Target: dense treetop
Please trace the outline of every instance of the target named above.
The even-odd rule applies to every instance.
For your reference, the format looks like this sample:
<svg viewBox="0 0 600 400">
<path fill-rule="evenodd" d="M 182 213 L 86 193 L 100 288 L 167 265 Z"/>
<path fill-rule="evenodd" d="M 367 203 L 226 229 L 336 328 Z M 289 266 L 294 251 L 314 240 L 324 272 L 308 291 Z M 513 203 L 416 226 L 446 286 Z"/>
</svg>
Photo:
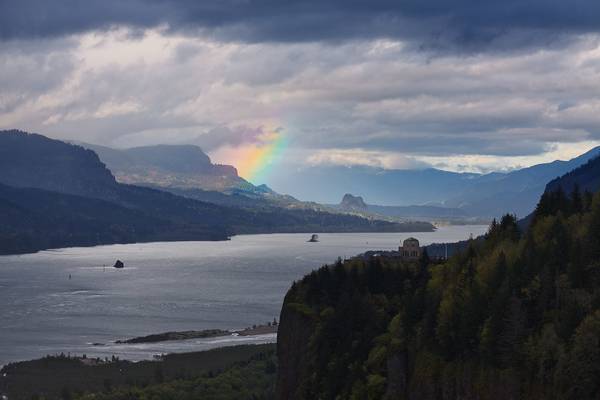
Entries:
<svg viewBox="0 0 600 400">
<path fill-rule="evenodd" d="M 431 262 L 426 255 L 416 264 L 389 257 L 358 258 L 321 268 L 294 285 L 286 297 L 279 336 L 280 374 L 278 384 L 280 397 L 307 399 L 322 398 L 379 399 L 383 398 L 446 399 L 546 398 L 575 399 L 597 398 L 600 393 L 600 298 L 600 194 L 582 193 L 576 188 L 568 195 L 561 190 L 546 193 L 541 199 L 528 229 L 521 233 L 514 216 L 508 215 L 492 223 L 484 240 L 471 242 L 466 250 L 444 262 Z M 299 318 L 312 327 L 301 356 L 286 344 L 301 342 L 289 328 Z M 289 380 L 286 370 L 298 368 L 297 378 Z"/>
</svg>

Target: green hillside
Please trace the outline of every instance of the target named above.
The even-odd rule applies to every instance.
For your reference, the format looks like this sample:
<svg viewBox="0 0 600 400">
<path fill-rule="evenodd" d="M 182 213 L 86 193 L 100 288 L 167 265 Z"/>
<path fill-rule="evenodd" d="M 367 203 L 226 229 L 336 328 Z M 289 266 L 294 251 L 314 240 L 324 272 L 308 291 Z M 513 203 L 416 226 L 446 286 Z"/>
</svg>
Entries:
<svg viewBox="0 0 600 400">
<path fill-rule="evenodd" d="M 444 262 L 433 262 L 424 257 L 418 263 L 407 263 L 391 257 L 359 258 L 323 267 L 293 285 L 286 297 L 281 316 L 278 344 L 279 367 L 278 396 L 283 399 L 596 399 L 600 394 L 600 243 L 600 193 L 592 197 L 574 193 L 569 197 L 558 191 L 544 195 L 527 232 L 520 232 L 514 217 L 507 215 L 491 226 L 485 240 L 470 243 L 467 250 Z"/>
</svg>

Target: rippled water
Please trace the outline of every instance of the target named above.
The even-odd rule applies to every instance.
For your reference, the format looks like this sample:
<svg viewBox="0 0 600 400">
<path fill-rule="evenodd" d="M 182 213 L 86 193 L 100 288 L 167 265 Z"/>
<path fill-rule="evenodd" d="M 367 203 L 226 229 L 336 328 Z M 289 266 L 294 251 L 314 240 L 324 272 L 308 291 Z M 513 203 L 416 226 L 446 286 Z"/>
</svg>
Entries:
<svg viewBox="0 0 600 400">
<path fill-rule="evenodd" d="M 168 242 L 59 249 L 26 255 L 0 257 L 0 365 L 10 361 L 29 359 L 60 352 L 98 356 L 116 355 L 127 359 L 143 359 L 162 352 L 191 351 L 239 343 L 275 341 L 275 334 L 241 338 L 226 337 L 140 345 L 114 345 L 117 339 L 175 330 L 236 329 L 278 318 L 283 298 L 291 283 L 313 269 L 335 260 L 338 256 L 349 257 L 368 250 L 392 250 L 409 234 L 371 233 L 367 234 L 320 234 L 320 243 L 306 243 L 310 235 L 301 234 L 240 235 L 224 242 Z M 441 228 L 436 232 L 411 234 L 424 243 L 465 240 L 470 234 L 479 235 L 485 231 L 486 226 L 454 226 Z M 122 271 L 111 268 L 117 258 L 123 260 L 126 266 Z M 93 346 L 100 342 L 105 346 Z"/>
</svg>

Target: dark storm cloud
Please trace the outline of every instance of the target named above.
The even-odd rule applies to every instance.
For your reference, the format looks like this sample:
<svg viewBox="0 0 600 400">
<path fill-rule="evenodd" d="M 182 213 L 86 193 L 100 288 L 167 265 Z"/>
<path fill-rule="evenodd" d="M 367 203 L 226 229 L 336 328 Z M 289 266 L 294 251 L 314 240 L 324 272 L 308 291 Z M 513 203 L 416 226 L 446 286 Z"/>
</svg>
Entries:
<svg viewBox="0 0 600 400">
<path fill-rule="evenodd" d="M 454 2 L 454 9 L 430 1 L 430 9 L 406 1 L 396 8 L 377 1 L 368 9 L 361 3 L 348 1 L 345 9 L 335 3 L 292 3 L 242 2 L 188 4 L 146 0 L 123 2 L 47 2 L 23 1 L 8 8 L 6 0 L 0 0 L 0 128 L 19 128 L 62 138 L 123 147 L 161 143 L 193 143 L 221 156 L 219 162 L 234 162 L 235 150 L 262 143 L 264 133 L 282 126 L 287 145 L 286 163 L 317 162 L 405 167 L 424 162 L 476 170 L 539 163 L 541 156 L 570 158 L 600 140 L 600 34 L 569 36 L 596 29 L 587 15 L 594 15 L 594 7 L 567 9 L 559 19 L 559 3 L 505 2 L 488 8 L 466 2 Z M 438 53 L 414 51 L 420 44 L 437 49 Z M 549 46 L 521 51 L 513 50 L 541 44 Z M 539 13 L 524 12 L 537 4 Z M 74 34 L 97 28 L 88 34 Z"/>
<path fill-rule="evenodd" d="M 417 46 L 437 50 L 454 48 L 466 50 L 507 49 L 560 43 L 573 34 L 600 31 L 600 3 L 596 0 L 403 0 L 290 0 L 185 0 L 177 1 L 155 0 L 55 0 L 3 0 L 0 4 L 0 37 L 6 39 L 56 36 L 96 29 L 106 29 L 116 25 L 145 28 L 166 24 L 173 30 L 196 30 L 212 34 L 221 39 L 255 42 L 288 42 L 321 41 L 386 37 L 403 39 Z"/>
</svg>

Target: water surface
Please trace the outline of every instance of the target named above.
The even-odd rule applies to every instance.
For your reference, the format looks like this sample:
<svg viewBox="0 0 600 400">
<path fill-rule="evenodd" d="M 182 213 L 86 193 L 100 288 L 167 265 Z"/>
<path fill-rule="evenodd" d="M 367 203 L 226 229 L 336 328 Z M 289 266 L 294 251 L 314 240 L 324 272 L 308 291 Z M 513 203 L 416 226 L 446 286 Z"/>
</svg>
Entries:
<svg viewBox="0 0 600 400">
<path fill-rule="evenodd" d="M 275 340 L 275 335 L 238 338 L 231 337 L 136 345 L 114 345 L 114 340 L 168 331 L 212 329 L 238 329 L 278 318 L 283 298 L 291 283 L 312 270 L 341 257 L 349 257 L 368 250 L 394 250 L 405 237 L 414 236 L 424 244 L 462 240 L 485 232 L 486 226 L 449 226 L 430 233 L 372 233 L 320 234 L 320 243 L 307 243 L 308 234 L 241 235 L 224 242 L 167 242 L 58 249 L 25 255 L 0 257 L 0 365 L 12 361 L 36 358 L 49 354 L 66 353 L 101 357 L 114 355 L 129 359 L 143 359 L 162 352 L 193 351 L 240 343 L 261 343 Z M 120 271 L 111 267 L 118 258 L 127 266 Z"/>
</svg>

